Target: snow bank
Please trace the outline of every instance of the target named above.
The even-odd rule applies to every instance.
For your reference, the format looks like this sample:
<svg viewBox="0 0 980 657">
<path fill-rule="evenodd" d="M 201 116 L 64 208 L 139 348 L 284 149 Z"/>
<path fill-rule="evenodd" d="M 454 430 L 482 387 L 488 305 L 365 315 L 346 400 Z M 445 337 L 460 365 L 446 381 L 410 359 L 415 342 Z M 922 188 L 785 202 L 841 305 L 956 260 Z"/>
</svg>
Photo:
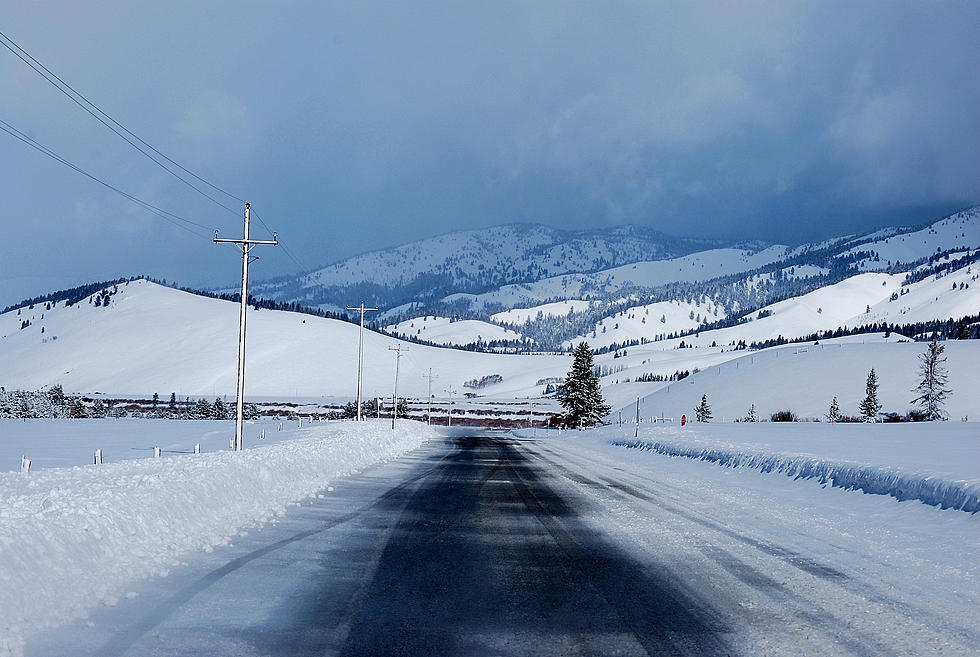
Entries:
<svg viewBox="0 0 980 657">
<path fill-rule="evenodd" d="M 242 451 L 193 454 L 80 467 L 48 469 L 29 474 L 0 473 L 0 656 L 19 655 L 29 634 L 83 616 L 94 606 L 115 603 L 135 580 L 165 574 L 189 553 L 228 543 L 241 529 L 258 526 L 284 513 L 289 506 L 323 490 L 328 483 L 371 465 L 398 457 L 435 436 L 427 425 L 405 421 L 394 432 L 382 422 L 322 424 L 299 432 L 297 439 Z"/>
<path fill-rule="evenodd" d="M 809 456 L 759 452 L 747 452 L 729 448 L 688 445 L 659 440 L 633 439 L 612 439 L 609 444 L 635 449 L 648 450 L 669 456 L 680 456 L 719 464 L 724 467 L 757 469 L 765 473 L 776 472 L 797 479 L 815 479 L 822 484 L 850 490 L 860 490 L 865 493 L 889 495 L 901 501 L 916 500 L 945 509 L 957 509 L 974 513 L 980 510 L 980 483 L 904 471 L 896 468 L 825 459 Z"/>
</svg>

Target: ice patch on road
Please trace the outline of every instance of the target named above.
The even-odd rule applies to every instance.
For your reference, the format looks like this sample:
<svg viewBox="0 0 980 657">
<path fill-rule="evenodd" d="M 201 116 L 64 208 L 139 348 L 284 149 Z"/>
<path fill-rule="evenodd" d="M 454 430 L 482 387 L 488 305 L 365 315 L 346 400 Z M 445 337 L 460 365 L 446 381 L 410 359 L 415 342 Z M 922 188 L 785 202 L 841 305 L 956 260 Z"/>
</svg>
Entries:
<svg viewBox="0 0 980 657">
<path fill-rule="evenodd" d="M 47 469 L 28 474 L 0 472 L 0 657 L 21 655 L 28 637 L 38 631 L 82 617 L 99 604 L 113 604 L 126 594 L 134 581 L 166 573 L 191 553 L 227 544 L 243 530 L 269 522 L 299 502 L 327 489 L 328 484 L 374 464 L 397 458 L 435 436 L 425 424 L 403 421 L 394 432 L 384 422 L 332 423 L 299 431 L 296 439 L 243 451 L 191 454 L 80 467 Z"/>
</svg>

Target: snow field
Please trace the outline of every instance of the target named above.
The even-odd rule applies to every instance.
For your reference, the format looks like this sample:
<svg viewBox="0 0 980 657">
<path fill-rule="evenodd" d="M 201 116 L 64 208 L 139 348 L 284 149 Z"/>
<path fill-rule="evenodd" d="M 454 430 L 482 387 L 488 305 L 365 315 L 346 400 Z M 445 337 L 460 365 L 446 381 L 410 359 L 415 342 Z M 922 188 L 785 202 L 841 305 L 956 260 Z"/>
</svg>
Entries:
<svg viewBox="0 0 980 657">
<path fill-rule="evenodd" d="M 878 397 L 883 404 L 882 411 L 902 414 L 915 406 L 911 401 L 918 395 L 912 391 L 919 381 L 919 357 L 926 349 L 927 343 L 897 342 L 896 333 L 886 340 L 882 334 L 869 334 L 811 344 L 795 344 L 752 352 L 726 352 L 723 356 L 745 354 L 727 362 L 702 365 L 700 371 L 680 381 L 657 384 L 660 388 L 641 399 L 641 416 L 662 415 L 678 420 L 683 413 L 691 419 L 702 394 L 706 394 L 715 422 L 745 417 L 753 403 L 759 419 L 768 419 L 773 412 L 788 410 L 803 418 L 824 418 L 834 397 L 845 415 L 859 416 L 859 405 L 866 393 L 865 387 L 867 374 L 874 367 L 879 381 Z M 980 419 L 980 397 L 976 393 L 980 363 L 980 342 L 974 340 L 942 341 L 951 394 L 945 408 L 951 420 Z M 624 417 L 633 417 L 635 397 L 622 404 Z M 657 354 L 650 354 L 647 366 L 656 371 Z M 642 384 L 626 384 L 642 394 Z M 622 395 L 610 395 L 611 399 L 623 402 Z M 672 352 L 697 352 L 706 350 L 691 349 Z M 631 349 L 630 358 L 642 353 Z M 632 372 L 628 370 L 618 376 L 630 376 Z"/>
<path fill-rule="evenodd" d="M 817 612 L 842 623 L 838 639 L 873 637 L 877 649 L 863 654 L 900 655 L 977 655 L 977 605 L 980 600 L 980 515 L 905 502 L 881 495 L 863 495 L 840 488 L 747 468 L 731 468 L 689 458 L 668 458 L 651 451 L 631 450 L 609 444 L 608 430 L 563 433 L 552 442 L 538 436 L 545 450 L 549 442 L 562 443 L 550 453 L 590 464 L 591 471 L 640 488 L 649 487 L 670 506 L 688 510 L 750 540 L 732 542 L 724 548 L 737 562 L 766 574 L 790 597 L 748 580 L 728 607 L 718 598 L 719 622 L 731 623 L 734 653 L 763 656 L 852 654 L 836 642 L 822 644 L 807 621 L 816 610 L 797 607 L 792 594 L 813 601 Z M 648 508 L 657 521 L 637 516 L 634 504 L 605 498 L 602 488 L 580 485 L 579 490 L 597 504 L 590 518 L 598 527 L 615 526 L 662 559 L 667 554 L 709 579 L 719 567 L 710 554 L 705 560 L 700 547 L 719 538 L 715 531 L 671 513 L 655 501 Z M 782 427 L 782 434 L 764 435 L 755 441 L 753 431 L 761 426 L 705 426 L 711 436 L 676 438 L 686 444 L 700 438 L 754 444 L 783 441 L 813 445 L 811 452 L 825 456 L 855 455 L 852 441 L 842 440 L 835 446 L 818 437 L 794 431 L 805 427 Z M 929 452 L 929 427 L 918 426 L 916 439 L 898 440 L 904 449 L 880 452 L 881 440 L 858 442 L 862 449 L 879 451 L 883 463 L 897 463 L 899 454 L 916 459 Z M 942 460 L 955 465 L 960 457 L 947 436 L 940 436 L 930 462 Z M 841 571 L 845 578 L 821 578 L 793 565 L 800 558 Z M 776 561 L 753 546 L 753 542 L 771 544 L 785 551 Z M 906 447 L 921 443 L 923 447 L 909 451 Z"/>
<path fill-rule="evenodd" d="M 61 382 L 66 392 L 120 394 L 158 392 L 165 400 L 173 390 L 180 397 L 234 395 L 237 367 L 238 304 L 197 296 L 141 280 L 121 285 L 109 306 L 100 308 L 84 301 L 67 309 L 62 302 L 54 309 L 45 312 L 43 304 L 19 318 L 14 311 L 0 315 L 0 384 L 9 389 L 37 390 Z M 291 312 L 250 309 L 248 319 L 248 396 L 284 398 L 332 396 L 353 399 L 357 372 L 359 329 L 355 324 Z M 440 379 L 433 393 L 445 399 L 445 387 L 462 388 L 464 381 L 495 373 L 504 376 L 504 383 L 484 392 L 498 396 L 527 395 L 541 377 L 563 375 L 567 369 L 568 357 L 480 353 L 411 344 L 367 330 L 364 335 L 363 391 L 366 398 L 391 395 L 395 356 L 387 347 L 408 347 L 401 360 L 399 391 L 407 396 L 421 397 L 427 394 L 427 382 L 423 377 L 431 366 Z M 21 330 L 21 321 L 34 317 L 31 326 Z"/>
<path fill-rule="evenodd" d="M 54 468 L 26 474 L 0 472 L 0 656 L 18 656 L 30 634 L 83 616 L 95 606 L 117 602 L 135 580 L 164 575 L 190 553 L 226 544 L 242 531 L 273 521 L 290 506 L 325 490 L 329 483 L 373 464 L 391 460 L 421 445 L 436 434 L 426 425 L 402 420 L 394 432 L 386 423 L 369 421 L 360 425 L 348 422 L 318 425 L 297 431 L 295 439 L 234 453 L 227 451 L 108 463 L 97 467 Z"/>
<path fill-rule="evenodd" d="M 140 418 L 32 419 L 24 420 L 0 418 L 0 471 L 19 471 L 22 454 L 32 460 L 31 472 L 47 468 L 62 468 L 92 464 L 95 450 L 102 449 L 104 463 L 151 457 L 154 447 L 159 447 L 165 455 L 180 453 L 193 453 L 195 444 L 200 444 L 202 453 L 227 450 L 235 434 L 234 420 L 173 420 Z M 299 429 L 297 421 L 281 421 L 283 430 L 279 430 L 280 419 L 265 418 L 243 423 L 243 436 L 246 449 L 293 439 Z M 308 428 L 309 422 L 304 420 L 303 426 Z M 261 439 L 263 429 L 266 437 Z"/>
<path fill-rule="evenodd" d="M 521 340 L 521 334 L 494 324 L 478 320 L 463 320 L 453 321 L 448 317 L 424 316 L 403 321 L 397 324 L 387 326 L 386 330 L 399 336 L 417 338 L 441 345 L 463 345 L 500 340 Z"/>
<path fill-rule="evenodd" d="M 893 497 L 901 501 L 914 500 L 945 509 L 956 509 L 974 513 L 980 510 L 980 451 L 976 450 L 977 428 L 976 423 L 946 422 L 942 423 L 882 424 L 776 423 L 698 424 L 689 427 L 663 426 L 642 426 L 638 437 L 633 436 L 634 427 L 608 427 L 596 430 L 596 434 L 613 445 L 715 463 L 723 467 L 784 474 L 794 479 L 815 480 L 823 485 Z"/>
</svg>

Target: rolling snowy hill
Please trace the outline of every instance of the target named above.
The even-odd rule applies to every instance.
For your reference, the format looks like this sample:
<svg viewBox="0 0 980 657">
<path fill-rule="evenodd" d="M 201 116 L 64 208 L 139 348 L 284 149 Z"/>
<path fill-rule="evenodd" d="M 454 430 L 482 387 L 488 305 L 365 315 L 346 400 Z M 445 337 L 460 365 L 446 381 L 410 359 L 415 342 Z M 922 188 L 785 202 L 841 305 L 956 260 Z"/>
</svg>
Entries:
<svg viewBox="0 0 980 657">
<path fill-rule="evenodd" d="M 237 363 L 238 304 L 173 290 L 141 279 L 120 286 L 107 305 L 95 305 L 96 294 L 72 306 L 41 304 L 0 314 L 0 384 L 9 389 L 37 389 L 59 383 L 72 392 L 167 394 L 207 396 L 234 394 Z M 346 322 L 290 312 L 254 310 L 248 315 L 247 394 L 255 396 L 319 397 L 328 396 L 352 397 L 355 389 L 358 348 L 358 326 Z M 439 390 L 451 386 L 460 392 L 465 381 L 499 373 L 504 381 L 481 392 L 506 396 L 534 389 L 537 378 L 564 375 L 569 358 L 562 356 L 541 356 L 529 368 L 526 356 L 477 353 L 411 344 L 366 330 L 364 364 L 364 396 L 389 396 L 392 392 L 395 358 L 389 347 L 408 347 L 400 364 L 399 394 L 418 397 L 427 394 L 422 375 L 432 366 L 439 376 Z"/>
</svg>

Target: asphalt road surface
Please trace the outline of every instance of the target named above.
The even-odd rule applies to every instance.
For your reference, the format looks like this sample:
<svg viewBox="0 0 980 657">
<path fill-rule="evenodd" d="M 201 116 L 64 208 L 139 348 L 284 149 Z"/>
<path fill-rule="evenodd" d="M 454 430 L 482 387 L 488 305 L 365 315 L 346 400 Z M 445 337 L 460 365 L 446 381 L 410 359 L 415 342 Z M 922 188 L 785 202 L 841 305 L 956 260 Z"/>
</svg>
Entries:
<svg viewBox="0 0 980 657">
<path fill-rule="evenodd" d="M 564 453 L 558 440 L 522 441 L 498 435 L 465 435 L 445 439 L 338 484 L 325 498 L 294 508 L 279 522 L 248 535 L 134 591 L 134 595 L 82 622 L 46 633 L 29 645 L 27 655 L 346 655 L 732 655 L 776 654 L 861 655 L 898 654 L 875 633 L 835 614 L 835 607 L 861 598 L 885 607 L 898 603 L 832 567 L 771 541 L 747 536 L 697 508 L 695 491 L 681 490 L 618 466 Z M 804 586 L 786 587 L 783 580 L 804 581 Z"/>
</svg>

